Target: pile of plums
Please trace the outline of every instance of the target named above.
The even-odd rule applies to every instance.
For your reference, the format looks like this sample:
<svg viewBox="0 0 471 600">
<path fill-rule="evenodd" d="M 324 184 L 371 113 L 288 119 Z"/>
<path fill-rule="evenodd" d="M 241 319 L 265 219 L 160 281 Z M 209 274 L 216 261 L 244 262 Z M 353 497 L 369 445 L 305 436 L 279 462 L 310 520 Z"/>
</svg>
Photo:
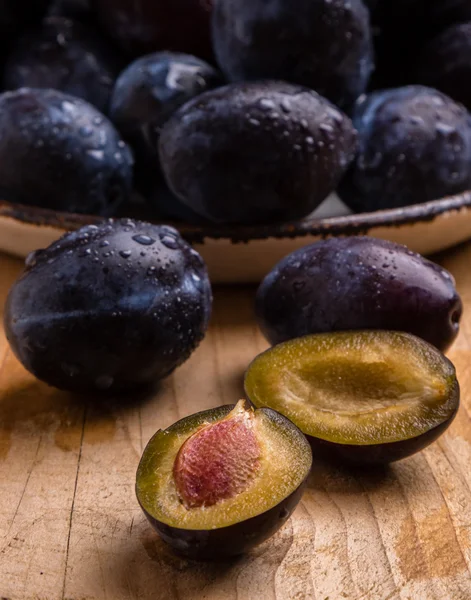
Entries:
<svg viewBox="0 0 471 600">
<path fill-rule="evenodd" d="M 267 2 L 254 0 L 0 0 L 1 65 L 0 128 L 0 190 L 2 199 L 57 210 L 106 216 L 135 214 L 136 196 L 148 220 L 170 219 L 200 224 L 256 225 L 290 221 L 306 217 L 335 190 L 347 206 L 356 212 L 403 207 L 471 189 L 471 97 L 467 83 L 471 70 L 471 4 L 466 0 L 313 0 Z"/>
<path fill-rule="evenodd" d="M 253 360 L 245 374 L 246 401 L 191 415 L 153 436 L 143 453 L 137 474 L 136 493 L 144 513 L 165 541 L 188 558 L 215 558 L 242 553 L 268 538 L 289 518 L 300 499 L 315 455 L 363 465 L 396 461 L 412 455 L 436 440 L 448 427 L 458 411 L 460 392 L 454 366 L 443 354 L 458 334 L 462 305 L 450 272 L 397 244 L 366 237 L 325 240 L 296 251 L 277 264 L 260 285 L 256 299 L 256 315 L 261 329 L 273 347 Z M 124 219 L 110 219 L 65 235 L 49 247 L 29 255 L 24 273 L 10 290 L 4 313 L 5 332 L 14 354 L 34 376 L 58 388 L 88 394 L 133 393 L 168 376 L 190 356 L 207 332 L 213 294 L 203 258 L 171 227 Z"/>
<path fill-rule="evenodd" d="M 0 6 L 4 93 L 0 97 L 0 192 L 5 200 L 47 208 L 112 217 L 70 233 L 27 258 L 25 272 L 10 290 L 4 313 L 5 329 L 11 348 L 24 367 L 39 379 L 58 388 L 92 395 L 131 393 L 168 376 L 191 355 L 205 335 L 211 314 L 212 290 L 204 260 L 172 227 L 118 216 L 132 209 L 134 188 L 146 200 L 148 214 L 199 223 L 246 225 L 281 222 L 306 217 L 335 189 L 347 205 L 358 211 L 397 207 L 471 189 L 471 97 L 464 83 L 471 68 L 471 11 L 466 0 L 277 0 L 57 0 L 52 3 L 2 0 Z M 136 494 L 143 511 L 165 541 L 188 558 L 209 558 L 240 554 L 271 536 L 289 517 L 300 500 L 315 454 L 359 464 L 385 463 L 402 459 L 426 447 L 446 430 L 458 410 L 460 393 L 454 365 L 443 355 L 457 335 L 463 307 L 451 273 L 400 245 L 365 237 L 327 239 L 292 253 L 275 266 L 259 286 L 255 306 L 257 322 L 272 347 L 254 359 L 245 374 L 245 401 L 192 415 L 155 434 L 144 451 L 137 474 Z"/>
</svg>

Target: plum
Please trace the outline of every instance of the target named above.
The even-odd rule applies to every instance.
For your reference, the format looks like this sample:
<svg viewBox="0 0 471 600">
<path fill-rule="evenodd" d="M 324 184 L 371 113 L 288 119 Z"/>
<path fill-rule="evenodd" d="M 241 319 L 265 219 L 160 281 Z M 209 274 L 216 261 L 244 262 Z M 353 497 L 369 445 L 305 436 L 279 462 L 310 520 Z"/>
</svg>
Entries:
<svg viewBox="0 0 471 600">
<path fill-rule="evenodd" d="M 231 81 L 269 79 L 284 80 L 311 88 L 346 110 L 365 91 L 373 66 L 373 54 L 368 11 L 361 0 L 302 0 L 295 3 L 290 0 L 271 0 L 263 2 L 254 2 L 250 0 L 218 0 L 214 6 L 212 24 L 214 48 L 217 61 L 226 77 Z"/>
<path fill-rule="evenodd" d="M 222 78 L 216 69 L 204 61 L 193 56 L 174 52 L 159 52 L 139 58 L 128 66 L 117 79 L 111 100 L 110 117 L 125 138 L 134 148 L 136 160 L 136 185 L 145 197 L 150 197 L 159 211 L 174 217 L 179 214 L 175 206 L 182 204 L 171 195 L 172 202 L 168 202 L 170 196 L 159 193 L 163 183 L 159 160 L 158 147 L 160 132 L 163 125 L 177 109 L 191 99 L 206 91 L 222 84 Z M 186 209 L 182 205 L 180 212 Z"/>
<path fill-rule="evenodd" d="M 455 288 L 452 276 L 443 268 L 398 244 L 368 237 L 331 238 L 302 248 L 285 257 L 265 278 L 258 289 L 256 300 L 256 311 L 259 324 L 264 334 L 272 344 L 309 334 L 342 330 L 371 329 L 402 330 L 422 338 L 442 350 L 448 348 L 458 334 L 462 308 L 461 300 Z"/>
<path fill-rule="evenodd" d="M 422 86 L 405 86 L 407 87 L 375 92 L 357 103 L 353 117 L 353 122 L 359 134 L 359 151 L 355 162 L 342 182 L 338 191 L 342 199 L 352 210 L 360 212 L 399 207 L 425 202 L 471 189 L 471 117 L 464 107 L 438 91 Z"/>
<path fill-rule="evenodd" d="M 7 91 L 24 87 L 39 88 L 52 88 L 86 100 L 95 106 L 102 112 L 107 112 L 113 86 L 122 64 L 113 49 L 97 34 L 85 25 L 61 17 L 49 17 L 37 28 L 27 32 L 14 44 L 5 66 L 3 78 L 3 86 Z"/>
<path fill-rule="evenodd" d="M 160 156 L 163 171 L 170 188 L 182 202 L 207 220 L 217 223 L 265 223 L 296 219 L 307 215 L 318 206 L 335 187 L 353 159 L 356 151 L 356 134 L 349 119 L 338 109 L 315 92 L 303 87 L 281 82 L 250 82 L 232 84 L 205 93 L 184 105 L 165 125 L 160 135 Z"/>
<path fill-rule="evenodd" d="M 464 104 L 468 110 L 471 110 L 471 91 L 468 83 L 471 77 L 471 22 L 455 25 L 446 30 L 429 44 L 424 50 L 419 62 L 417 78 L 421 83 L 440 90 L 455 100 Z"/>
<path fill-rule="evenodd" d="M 25 368 L 38 378 L 58 388 L 81 392 L 130 391 L 165 377 L 186 360 L 202 339 L 208 325 L 212 299 L 206 267 L 200 255 L 183 240 L 174 228 L 125 220 L 105 221 L 99 226 L 90 225 L 66 235 L 46 249 L 37 252 L 28 259 L 26 272 L 12 287 L 7 300 L 4 319 L 7 338 L 14 352 Z"/>
<path fill-rule="evenodd" d="M 2 199 L 62 211 L 110 215 L 129 197 L 132 187 L 132 154 L 110 122 L 94 107 L 82 100 L 55 90 L 25 88 L 0 95 L 0 190 Z"/>
<path fill-rule="evenodd" d="M 192 559 L 219 559 L 238 555 L 247 551 L 270 537 L 287 521 L 301 498 L 312 463 L 312 454 L 308 442 L 299 429 L 279 413 L 269 409 L 255 410 L 241 400 L 236 406 L 225 406 L 192 415 L 179 421 L 164 431 L 158 431 L 149 442 L 140 461 L 136 479 L 136 491 L 139 502 L 147 518 L 163 539 L 178 553 Z"/>
<path fill-rule="evenodd" d="M 213 0 L 91 0 L 92 6 L 105 31 L 118 42 L 125 51 L 136 57 L 148 53 L 160 50 L 173 50 L 197 55 L 208 59 L 212 54 L 211 50 L 210 19 Z"/>
<path fill-rule="evenodd" d="M 111 109 L 111 118 L 124 135 L 139 141 L 140 145 L 148 143 L 160 130 L 163 125 L 175 111 L 188 101 L 206 91 L 222 84 L 222 77 L 215 68 L 199 58 L 185 54 L 173 52 L 157 52 L 140 58 L 129 65 L 120 75 L 114 88 Z M 155 141 L 150 145 L 156 155 Z"/>
<path fill-rule="evenodd" d="M 258 407 L 267 407 L 278 411 L 290 419 L 309 437 L 315 454 L 359 464 L 387 463 L 405 458 L 423 449 L 439 437 L 451 424 L 459 408 L 460 390 L 454 367 L 450 361 L 434 347 L 419 338 L 403 332 L 379 331 L 370 330 L 317 334 L 291 340 L 278 345 L 258 356 L 248 368 L 245 378 L 246 396 Z"/>
</svg>

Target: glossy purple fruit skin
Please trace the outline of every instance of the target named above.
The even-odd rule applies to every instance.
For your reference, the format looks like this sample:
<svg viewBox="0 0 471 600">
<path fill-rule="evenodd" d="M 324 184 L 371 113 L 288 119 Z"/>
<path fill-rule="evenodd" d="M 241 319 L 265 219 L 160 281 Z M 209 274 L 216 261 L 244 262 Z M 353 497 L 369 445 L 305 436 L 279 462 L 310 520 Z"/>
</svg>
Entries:
<svg viewBox="0 0 471 600">
<path fill-rule="evenodd" d="M 338 191 L 343 201 L 355 212 L 364 212 L 401 207 L 424 202 L 463 192 L 471 189 L 471 117 L 465 108 L 437 90 L 421 86 L 409 86 L 373 93 L 357 103 L 353 116 L 353 122 L 359 134 L 359 151 L 355 162 L 342 182 Z"/>
<path fill-rule="evenodd" d="M 274 344 L 305 335 L 324 332 L 366 329 L 398 330 L 413 334 L 429 342 L 442 351 L 446 350 L 457 336 L 462 312 L 462 304 L 452 277 L 445 269 L 400 245 L 370 237 L 330 238 L 296 251 L 282 260 L 265 278 L 258 289 L 256 300 L 256 312 L 259 325 L 266 338 Z"/>
<path fill-rule="evenodd" d="M 440 90 L 455 100 L 465 105 L 467 109 L 471 111 L 471 88 L 468 83 L 471 78 L 471 22 L 450 27 L 426 46 L 419 61 L 417 78 L 421 83 Z"/>
<path fill-rule="evenodd" d="M 56 89 L 88 101 L 103 113 L 107 112 L 114 83 L 123 63 L 117 56 L 115 52 L 98 33 L 83 24 L 59 17 L 51 17 L 44 20 L 40 26 L 26 33 L 14 44 L 6 64 L 3 76 L 3 89 L 12 90 L 24 87 Z"/>
<path fill-rule="evenodd" d="M 161 173 L 158 146 L 161 128 L 177 109 L 190 100 L 206 91 L 223 84 L 222 76 L 215 68 L 199 58 L 185 54 L 173 52 L 158 52 L 140 58 L 129 65 L 119 76 L 113 91 L 110 110 L 110 118 L 134 149 L 136 161 L 136 185 L 144 196 L 149 199 L 159 213 L 169 217 L 178 219 L 181 214 L 189 216 L 191 221 L 192 212 L 166 190 L 161 193 L 165 184 Z"/>
<path fill-rule="evenodd" d="M 283 80 L 309 87 L 344 109 L 348 109 L 365 90 L 373 67 L 373 53 L 368 10 L 360 0 L 268 0 L 261 2 L 250 0 L 218 0 L 214 6 L 212 24 L 214 50 L 218 63 L 226 77 L 232 81 L 270 79 Z"/>
<path fill-rule="evenodd" d="M 210 26 L 210 17 L 212 9 L 213 0 L 91 0 L 92 8 L 105 31 L 120 44 L 123 49 L 131 55 L 138 56 L 160 50 L 171 50 L 188 53 L 207 58 L 212 57 Z"/>
<path fill-rule="evenodd" d="M 12 287 L 7 300 L 4 319 L 7 338 L 15 354 L 25 367 L 38 378 L 58 388 L 81 392 L 132 390 L 167 376 L 190 356 L 205 334 L 211 311 L 212 295 L 206 267 L 200 255 L 187 244 L 174 228 L 127 220 L 105 221 L 99 226 L 88 226 L 65 236 L 46 249 L 28 258 L 26 272 Z"/>
<path fill-rule="evenodd" d="M 452 423 L 458 410 L 445 422 L 426 432 L 417 437 L 396 442 L 372 445 L 343 445 L 313 437 L 307 436 L 309 442 L 315 455 L 329 461 L 348 465 L 363 466 L 383 465 L 405 459 L 421 451 L 440 438 Z M 458 382 L 453 391 L 458 407 L 460 392 Z"/>
<path fill-rule="evenodd" d="M 307 479 L 291 494 L 276 506 L 265 512 L 252 518 L 227 527 L 207 531 L 203 530 L 185 530 L 170 526 L 157 520 L 143 508 L 145 515 L 150 523 L 165 542 L 179 555 L 191 560 L 214 561 L 225 560 L 239 556 L 248 552 L 274 535 L 288 520 L 301 500 L 302 496 L 307 484 Z"/>
<path fill-rule="evenodd" d="M 55 90 L 25 88 L 0 95 L 0 191 L 2 199 L 62 211 L 91 214 L 110 215 L 129 197 L 132 187 L 132 170 L 133 160 L 131 152 L 111 123 L 94 107 L 82 100 Z"/>
<path fill-rule="evenodd" d="M 209 221 L 225 224 L 250 224 L 287 221 L 306 216 L 319 205 L 336 186 L 354 157 L 357 146 L 356 134 L 348 117 L 328 101 L 312 90 L 286 83 L 269 81 L 231 84 L 205 93 L 186 104 L 165 124 L 160 136 L 160 159 L 167 182 L 177 197 L 195 212 Z"/>
<path fill-rule="evenodd" d="M 131 63 L 120 75 L 114 88 L 111 109 L 111 117 L 123 134 L 134 137 L 139 135 L 142 143 L 148 143 L 150 138 L 157 137 L 161 127 L 175 111 L 188 101 L 208 90 L 220 86 L 223 81 L 219 72 L 211 65 L 195 56 L 174 52 L 157 52 L 142 57 Z M 153 142 L 152 147 L 155 155 L 157 151 Z"/>
</svg>

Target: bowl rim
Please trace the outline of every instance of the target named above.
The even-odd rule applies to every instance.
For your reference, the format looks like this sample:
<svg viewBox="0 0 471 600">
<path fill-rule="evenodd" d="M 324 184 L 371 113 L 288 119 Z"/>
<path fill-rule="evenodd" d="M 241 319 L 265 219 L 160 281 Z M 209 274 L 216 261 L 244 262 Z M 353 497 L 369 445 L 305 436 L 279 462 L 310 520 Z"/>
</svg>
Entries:
<svg viewBox="0 0 471 600">
<path fill-rule="evenodd" d="M 195 225 L 163 219 L 150 221 L 156 223 L 166 224 L 176 227 L 184 238 L 193 243 L 203 243 L 206 238 L 214 240 L 228 239 L 234 243 L 273 238 L 291 238 L 313 236 L 328 237 L 326 236 L 365 234 L 371 229 L 381 227 L 398 227 L 419 222 L 431 221 L 448 213 L 471 209 L 471 190 L 462 193 L 420 204 L 409 205 L 405 207 L 319 219 L 310 217 L 298 221 L 276 224 L 249 226 L 232 226 L 211 224 Z M 75 230 L 83 226 L 102 222 L 106 217 L 63 212 L 0 200 L 0 217 L 6 217 L 33 226 L 54 228 L 60 230 Z"/>
</svg>

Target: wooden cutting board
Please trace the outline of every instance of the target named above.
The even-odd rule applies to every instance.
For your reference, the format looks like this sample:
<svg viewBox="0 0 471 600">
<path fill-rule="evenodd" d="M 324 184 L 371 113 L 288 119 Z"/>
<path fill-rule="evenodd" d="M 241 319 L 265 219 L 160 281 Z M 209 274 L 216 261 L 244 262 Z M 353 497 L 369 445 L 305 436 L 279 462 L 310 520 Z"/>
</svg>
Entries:
<svg viewBox="0 0 471 600">
<path fill-rule="evenodd" d="M 466 307 L 462 331 L 450 354 L 457 367 L 463 391 L 462 407 L 451 429 L 436 443 L 417 456 L 373 473 L 341 470 L 317 461 L 302 503 L 289 523 L 274 537 L 251 554 L 231 563 L 214 565 L 192 563 L 175 557 L 151 530 L 138 507 L 134 492 L 135 471 L 144 445 L 154 432 L 193 412 L 236 401 L 242 394 L 242 375 L 250 360 L 267 346 L 252 318 L 253 288 L 222 288 L 215 291 L 215 308 L 210 331 L 198 351 L 151 398 L 137 399 L 125 406 L 110 401 L 100 406 L 44 386 L 24 371 L 12 355 L 0 329 L 0 598 L 12 600 L 46 599 L 101 600 L 139 599 L 166 600 L 305 600 L 471 600 L 471 316 L 471 244 L 440 256 L 442 264 L 454 273 Z M 0 306 L 21 268 L 20 262 L 0 256 Z"/>
</svg>

